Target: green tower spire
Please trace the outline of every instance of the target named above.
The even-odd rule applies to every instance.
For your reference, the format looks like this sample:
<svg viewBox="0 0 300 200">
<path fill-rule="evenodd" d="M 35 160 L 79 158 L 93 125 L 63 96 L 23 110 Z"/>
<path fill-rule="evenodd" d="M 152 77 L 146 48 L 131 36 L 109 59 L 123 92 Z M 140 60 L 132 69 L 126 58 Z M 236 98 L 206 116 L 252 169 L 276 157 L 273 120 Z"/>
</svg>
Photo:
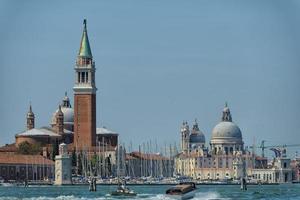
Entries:
<svg viewBox="0 0 300 200">
<path fill-rule="evenodd" d="M 86 19 L 84 19 L 83 24 L 84 24 L 84 28 L 81 40 L 80 47 L 78 55 L 79 56 L 81 57 L 92 58 L 92 55 L 90 46 L 88 38 L 87 30 Z"/>
</svg>

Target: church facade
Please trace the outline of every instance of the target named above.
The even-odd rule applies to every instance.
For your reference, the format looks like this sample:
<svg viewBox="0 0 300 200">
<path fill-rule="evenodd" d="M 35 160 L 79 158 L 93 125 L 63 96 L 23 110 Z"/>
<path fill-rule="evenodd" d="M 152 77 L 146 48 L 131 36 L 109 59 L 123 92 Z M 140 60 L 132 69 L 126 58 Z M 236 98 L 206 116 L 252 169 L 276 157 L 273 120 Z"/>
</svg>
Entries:
<svg viewBox="0 0 300 200">
<path fill-rule="evenodd" d="M 223 110 L 221 122 L 220 122 L 213 128 L 211 139 L 209 143 L 209 147 L 205 146 L 205 137 L 202 131 L 200 131 L 197 121 L 196 120 L 191 130 L 187 122 L 183 122 L 180 132 L 181 132 L 181 153 L 175 157 L 175 172 L 179 175 L 188 176 L 200 180 L 227 180 L 238 179 L 252 173 L 251 172 L 254 167 L 254 158 L 250 151 L 244 149 L 244 143 L 242 137 L 242 133 L 239 127 L 233 122 L 229 107 L 226 104 Z"/>
</svg>

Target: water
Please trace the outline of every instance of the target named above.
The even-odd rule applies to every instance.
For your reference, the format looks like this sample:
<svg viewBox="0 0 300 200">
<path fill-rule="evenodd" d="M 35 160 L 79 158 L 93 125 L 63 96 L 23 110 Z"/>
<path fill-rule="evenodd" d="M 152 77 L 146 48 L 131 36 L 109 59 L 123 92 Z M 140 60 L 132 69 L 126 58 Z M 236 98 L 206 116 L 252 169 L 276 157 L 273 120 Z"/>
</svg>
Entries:
<svg viewBox="0 0 300 200">
<path fill-rule="evenodd" d="M 0 200 L 106 200 L 123 199 L 125 198 L 117 198 L 107 195 L 117 187 L 108 185 L 104 186 L 97 185 L 97 192 L 88 192 L 88 186 L 65 186 L 61 187 L 55 186 L 32 186 L 27 188 L 21 187 L 0 187 Z M 206 185 L 200 185 L 195 197 L 194 200 L 227 200 L 233 199 L 242 200 L 250 199 L 279 200 L 286 199 L 295 200 L 300 199 L 300 184 L 286 184 L 288 185 L 248 186 L 248 191 L 241 191 L 239 186 L 225 185 L 212 186 Z M 164 195 L 165 190 L 170 187 L 165 185 L 161 186 L 157 185 L 142 185 L 138 186 L 130 186 L 130 188 L 138 192 L 138 196 L 133 198 L 131 197 L 125 199 L 165 200 L 173 200 Z"/>
</svg>

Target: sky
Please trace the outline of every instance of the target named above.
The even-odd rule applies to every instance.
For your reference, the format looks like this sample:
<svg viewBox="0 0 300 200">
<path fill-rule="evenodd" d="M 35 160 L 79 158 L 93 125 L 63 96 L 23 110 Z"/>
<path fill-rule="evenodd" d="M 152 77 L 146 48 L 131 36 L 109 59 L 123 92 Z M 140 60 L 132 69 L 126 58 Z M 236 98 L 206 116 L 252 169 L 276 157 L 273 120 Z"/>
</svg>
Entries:
<svg viewBox="0 0 300 200">
<path fill-rule="evenodd" d="M 74 68 L 83 28 L 82 22 L 86 17 L 90 42 L 96 67 L 97 101 L 97 127 L 104 126 L 119 133 L 121 141 L 128 144 L 133 143 L 134 147 L 150 140 L 159 144 L 180 143 L 180 127 L 183 120 L 187 120 L 191 127 L 196 117 L 208 145 L 213 127 L 220 122 L 224 103 L 228 102 L 234 122 L 241 128 L 245 145 L 259 144 L 261 140 L 266 140 L 266 145 L 300 144 L 299 102 L 300 70 L 300 0 L 254 0 L 250 1 L 236 0 L 219 1 L 215 0 L 183 1 L 174 0 L 82 1 L 33 1 L 0 0 L 0 64 L 1 74 L 0 85 L 1 89 L 0 108 L 0 145 L 14 142 L 16 134 L 25 130 L 28 107 L 31 102 L 36 118 L 36 127 L 48 126 L 53 113 L 57 108 L 66 90 L 73 103 Z M 288 149 L 290 154 L 300 149 L 300 147 Z"/>
</svg>

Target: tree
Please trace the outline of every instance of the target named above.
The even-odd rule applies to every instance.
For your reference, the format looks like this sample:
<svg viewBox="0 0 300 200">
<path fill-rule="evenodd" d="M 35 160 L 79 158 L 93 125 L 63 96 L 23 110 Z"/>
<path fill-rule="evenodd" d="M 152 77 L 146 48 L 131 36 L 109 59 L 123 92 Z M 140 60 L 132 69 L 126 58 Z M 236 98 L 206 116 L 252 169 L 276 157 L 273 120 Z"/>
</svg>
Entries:
<svg viewBox="0 0 300 200">
<path fill-rule="evenodd" d="M 39 143 L 33 144 L 28 143 L 30 142 L 25 141 L 21 143 L 18 146 L 18 153 L 28 155 L 35 155 L 41 153 L 42 149 L 41 145 Z"/>
</svg>

